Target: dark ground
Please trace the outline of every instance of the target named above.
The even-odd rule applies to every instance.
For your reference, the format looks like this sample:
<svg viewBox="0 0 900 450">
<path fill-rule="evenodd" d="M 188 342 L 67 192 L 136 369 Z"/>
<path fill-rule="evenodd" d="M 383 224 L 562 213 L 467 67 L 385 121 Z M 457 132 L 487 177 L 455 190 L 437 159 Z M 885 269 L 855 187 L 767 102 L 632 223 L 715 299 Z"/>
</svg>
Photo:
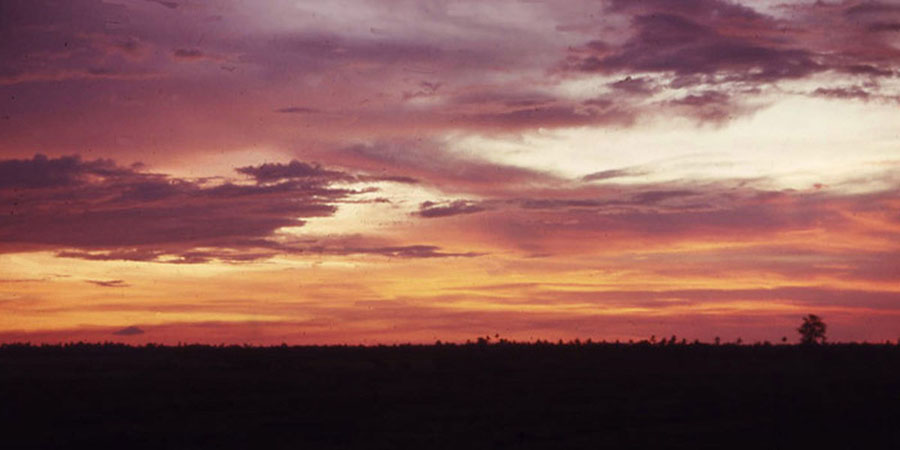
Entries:
<svg viewBox="0 0 900 450">
<path fill-rule="evenodd" d="M 581 448 L 842 448 L 853 449 L 900 448 L 900 347 L 891 345 L 755 346 L 674 345 L 670 346 L 596 344 L 586 345 L 463 345 L 376 347 L 139 347 L 88 345 L 40 347 L 0 346 L 0 448 L 92 448 L 96 449 L 185 448 L 307 449 L 312 448 L 405 448 L 426 449 L 535 448 L 558 449 Z"/>
</svg>

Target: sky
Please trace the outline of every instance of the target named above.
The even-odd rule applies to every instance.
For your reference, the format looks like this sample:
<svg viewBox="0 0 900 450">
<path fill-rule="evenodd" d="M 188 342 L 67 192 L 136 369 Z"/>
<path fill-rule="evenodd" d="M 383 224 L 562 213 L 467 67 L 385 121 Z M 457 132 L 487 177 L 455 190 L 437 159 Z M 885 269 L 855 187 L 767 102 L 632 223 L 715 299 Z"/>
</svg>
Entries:
<svg viewBox="0 0 900 450">
<path fill-rule="evenodd" d="M 673 335 L 690 340 L 795 341 L 803 315 L 821 315 L 830 341 L 894 341 L 900 332 L 900 3 L 868 1 L 584 0 L 404 1 L 3 0 L 0 11 L 0 342 L 114 341 L 131 343 L 348 344 L 459 342 L 487 335 L 522 341 L 567 339 L 624 340 Z"/>
</svg>

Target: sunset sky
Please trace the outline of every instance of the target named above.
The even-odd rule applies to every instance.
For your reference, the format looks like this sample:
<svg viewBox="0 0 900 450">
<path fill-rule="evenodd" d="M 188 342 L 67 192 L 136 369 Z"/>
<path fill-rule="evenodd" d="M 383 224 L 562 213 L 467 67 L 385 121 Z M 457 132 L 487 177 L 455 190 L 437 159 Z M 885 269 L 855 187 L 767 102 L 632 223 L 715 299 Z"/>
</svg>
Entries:
<svg viewBox="0 0 900 450">
<path fill-rule="evenodd" d="M 512 339 L 643 339 L 653 335 L 705 340 L 795 341 L 803 314 L 822 315 L 831 341 L 896 340 L 900 327 L 900 2 L 667 0 L 477 1 L 3 0 L 0 11 L 0 342 L 90 341 L 309 344 L 462 341 L 490 334 Z"/>
</svg>

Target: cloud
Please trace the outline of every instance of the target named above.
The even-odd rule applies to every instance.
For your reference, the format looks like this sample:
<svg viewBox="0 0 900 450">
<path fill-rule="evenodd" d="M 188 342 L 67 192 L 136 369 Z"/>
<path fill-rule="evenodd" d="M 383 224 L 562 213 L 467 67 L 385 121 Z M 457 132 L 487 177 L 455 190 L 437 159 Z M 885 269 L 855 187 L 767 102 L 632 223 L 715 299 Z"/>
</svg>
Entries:
<svg viewBox="0 0 900 450">
<path fill-rule="evenodd" d="M 413 177 L 398 175 L 356 175 L 356 180 L 363 182 L 389 182 L 405 184 L 417 184 L 421 181 Z"/>
<path fill-rule="evenodd" d="M 361 179 L 352 174 L 298 161 L 285 164 L 269 163 L 238 168 L 238 173 L 252 177 L 254 185 L 232 179 L 213 184 L 203 180 L 191 180 L 144 172 L 138 166 L 123 167 L 110 160 L 85 161 L 76 156 L 53 158 L 38 155 L 31 159 L 0 161 L 0 202 L 8 212 L 0 227 L 0 251 L 54 249 L 59 256 L 95 260 L 121 260 L 184 263 L 200 263 L 216 259 L 237 262 L 272 256 L 280 251 L 312 251 L 320 253 L 361 254 L 365 253 L 412 257 L 460 256 L 441 252 L 435 246 L 393 246 L 376 248 L 312 249 L 290 249 L 276 245 L 270 239 L 282 227 L 302 227 L 308 218 L 332 216 L 340 203 L 371 192 L 374 188 L 356 189 L 332 185 L 387 181 L 408 183 L 415 180 L 400 176 L 366 175 Z"/>
<path fill-rule="evenodd" d="M 412 245 L 399 243 L 395 240 L 381 237 L 362 235 L 336 235 L 315 239 L 291 239 L 276 241 L 262 241 L 255 244 L 261 248 L 268 248 L 283 254 L 304 254 L 341 256 L 360 255 L 380 256 L 394 258 L 469 258 L 483 256 L 481 252 L 458 252 L 448 251 L 437 245 L 417 244 Z"/>
<path fill-rule="evenodd" d="M 184 148 L 211 153 L 227 147 L 241 148 L 262 142 L 277 148 L 345 147 L 361 141 L 375 143 L 398 138 L 440 139 L 456 133 L 519 133 L 549 128 L 641 126 L 644 119 L 686 117 L 693 121 L 717 124 L 757 111 L 770 96 L 814 93 L 823 79 L 846 86 L 894 76 L 900 57 L 889 29 L 896 21 L 889 4 L 846 2 L 793 3 L 765 9 L 757 3 L 710 0 L 672 3 L 645 0 L 585 2 L 520 2 L 436 4 L 425 7 L 399 2 L 388 15 L 377 2 L 361 1 L 356 11 L 371 27 L 349 28 L 342 13 L 326 3 L 295 8 L 280 3 L 264 8 L 251 2 L 227 2 L 228 6 L 122 3 L 73 0 L 64 5 L 37 0 L 11 3 L 4 12 L 10 32 L 3 44 L 5 68 L 0 69 L 0 83 L 28 88 L 29 106 L 20 101 L 7 115 L 22 121 L 3 130 L 21 148 L 36 148 L 57 154 L 93 148 L 101 141 L 110 149 L 137 157 L 158 148 Z M 76 127 L 70 116 L 46 111 L 77 110 L 84 126 Z M 222 64 L 183 64 L 193 59 L 228 60 Z M 698 104 L 691 97 L 711 98 L 710 91 L 728 96 Z M 503 8 L 515 9 L 519 14 L 494 20 Z M 783 82 L 804 82 L 803 89 L 782 89 Z M 247 116 L 273 115 L 250 124 Z M 239 40 L 226 30 L 244 29 Z M 882 83 L 884 91 L 896 91 L 891 83 Z M 45 127 L 58 130 L 50 135 L 41 132 Z M 133 120 L 139 110 L 145 120 Z M 218 16 L 218 25 L 206 20 Z"/>
<path fill-rule="evenodd" d="M 875 32 L 900 32 L 900 23 L 896 22 L 881 22 L 868 25 L 867 30 Z"/>
<path fill-rule="evenodd" d="M 381 174 L 377 175 L 363 173 L 352 175 L 343 171 L 324 169 L 321 165 L 314 163 L 306 163 L 293 160 L 286 164 L 280 163 L 266 163 L 256 166 L 241 167 L 234 170 L 240 173 L 253 177 L 259 183 L 269 183 L 290 180 L 313 180 L 319 182 L 390 182 L 404 184 L 415 184 L 420 181 L 409 176 Z"/>
<path fill-rule="evenodd" d="M 885 252 L 893 248 L 895 224 L 878 212 L 878 208 L 892 208 L 890 199 L 896 188 L 867 194 L 848 194 L 825 190 L 767 190 L 741 180 L 698 183 L 692 182 L 676 182 L 653 184 L 617 184 L 613 183 L 549 186 L 528 192 L 507 192 L 462 204 L 458 207 L 484 209 L 477 214 L 459 214 L 452 227 L 476 235 L 482 244 L 531 254 L 574 255 L 628 251 L 640 247 L 644 252 L 672 247 L 678 243 L 707 242 L 746 242 L 752 247 L 788 236 L 831 236 L 842 241 L 880 242 Z M 875 268 L 885 256 L 852 256 L 845 250 L 824 259 L 834 264 L 865 267 L 864 272 L 879 272 Z M 824 275 L 860 278 L 864 275 L 844 269 L 817 269 L 810 266 L 812 258 L 790 276 L 816 272 Z M 762 251 L 760 255 L 748 254 L 746 259 L 762 261 L 758 269 L 783 266 L 766 257 L 769 253 Z M 817 245 L 814 241 L 804 241 L 807 246 L 792 250 L 805 254 Z M 613 266 L 634 267 L 635 261 L 612 261 Z M 731 261 L 724 267 L 740 267 L 741 261 Z M 670 261 L 669 267 L 679 267 L 679 261 Z M 771 250 L 776 253 L 793 251 L 789 249 Z M 705 270 L 698 265 L 692 273 Z M 891 270 L 883 276 L 895 276 Z M 869 205 L 864 212 L 859 205 Z M 446 213 L 456 212 L 452 207 Z"/>
<path fill-rule="evenodd" d="M 779 161 L 762 162 L 747 149 L 791 147 L 803 130 L 824 129 L 842 107 L 866 110 L 877 127 L 885 103 L 896 102 L 900 9 L 891 1 L 763 2 L 712 0 L 633 0 L 400 2 L 354 1 L 352 11 L 331 2 L 162 1 L 34 0 L 3 3 L 0 127 L 7 155 L 0 162 L 0 256 L 41 260 L 52 254 L 93 267 L 107 260 L 176 264 L 237 264 L 274 258 L 259 273 L 283 263 L 279 255 L 318 263 L 315 276 L 334 274 L 362 261 L 358 285 L 397 302 L 429 302 L 428 307 L 326 312 L 318 320 L 354 324 L 373 320 L 370 336 L 389 336 L 394 325 L 464 332 L 507 324 L 542 333 L 622 326 L 596 312 L 610 304 L 685 315 L 680 325 L 689 325 L 702 307 L 727 303 L 809 308 L 820 298 L 828 308 L 887 310 L 898 276 L 898 226 L 896 176 L 837 186 L 831 170 L 808 189 L 773 189 L 809 175 L 793 164 L 807 157 L 834 169 L 835 146 L 799 148 Z M 695 158 L 748 162 L 713 173 L 791 173 L 790 179 L 653 181 L 685 170 L 686 162 L 651 173 L 646 165 L 613 162 L 641 156 L 613 154 L 644 149 L 654 154 L 715 149 L 735 136 L 743 140 L 736 146 Z M 503 280 L 592 278 L 611 284 L 583 294 L 584 286 L 541 286 L 510 293 L 440 293 L 441 282 L 474 274 Z M 223 178 L 195 179 L 122 163 L 139 158 L 172 170 L 213 172 L 247 156 L 247 148 L 290 153 L 298 159 L 249 162 Z M 891 130 L 861 136 L 855 161 L 890 165 Z M 459 311 L 482 304 L 492 307 L 530 302 L 592 308 L 572 318 L 561 308 L 550 313 Z M 769 101 L 785 108 L 730 129 L 693 132 L 677 120 L 717 125 L 764 108 Z M 813 108 L 830 99 L 823 113 L 803 116 L 804 127 L 777 126 L 760 134 L 755 126 L 798 108 Z M 612 164 L 563 176 L 572 166 L 539 153 L 551 150 Z M 94 290 L 128 284 L 84 275 L 69 283 Z M 117 157 L 113 160 L 59 155 L 74 151 Z M 395 298 L 412 290 L 430 291 L 426 299 Z M 411 273 L 424 280 L 414 286 L 394 281 Z M 715 310 L 706 328 L 730 317 Z M 233 282 L 248 286 L 263 276 L 249 275 Z M 111 293 L 140 296 L 138 285 Z M 309 315 L 281 305 L 284 317 Z M 17 159 L 36 148 L 51 155 Z M 331 334 L 348 340 L 351 324 Z M 258 310 L 268 300 L 235 306 Z M 357 289 L 327 299 L 356 298 Z M 31 279 L 27 268 L 9 279 Z M 216 308 L 197 300 L 196 312 Z M 151 298 L 139 308 L 163 307 Z M 818 137 L 839 146 L 850 141 Z M 170 307 L 185 307 L 176 297 Z"/>
<path fill-rule="evenodd" d="M 756 110 L 745 105 L 752 98 L 781 82 L 796 80 L 816 80 L 816 76 L 828 73 L 839 74 L 844 79 L 893 77 L 900 62 L 900 53 L 894 48 L 890 37 L 900 19 L 894 5 L 871 2 L 863 3 L 782 4 L 776 16 L 755 10 L 752 5 L 716 0 L 690 0 L 674 4 L 657 0 L 607 0 L 605 9 L 608 26 L 599 27 L 595 37 L 578 46 L 571 46 L 561 70 L 574 76 L 627 76 L 607 86 L 619 94 L 649 98 L 650 103 L 618 98 L 608 99 L 637 115 L 661 113 L 654 106 L 675 106 L 664 114 L 687 114 L 702 122 L 722 122 Z M 860 95 L 842 96 L 823 87 L 820 95 L 844 99 L 860 99 Z M 656 96 L 670 91 L 681 97 Z"/>
<path fill-rule="evenodd" d="M 206 56 L 202 50 L 195 48 L 180 48 L 174 50 L 172 54 L 175 58 L 179 59 L 190 60 L 196 60 L 205 58 Z"/>
<path fill-rule="evenodd" d="M 635 78 L 629 76 L 625 78 L 609 84 L 609 87 L 617 91 L 635 95 L 650 95 L 654 93 L 659 89 L 652 81 L 647 78 L 643 78 L 639 77 Z"/>
<path fill-rule="evenodd" d="M 647 172 L 630 169 L 610 169 L 589 174 L 582 177 L 581 180 L 585 182 L 600 181 L 609 180 L 618 178 L 642 176 L 647 174 Z"/>
<path fill-rule="evenodd" d="M 853 5 L 844 10 L 844 14 L 849 17 L 855 18 L 876 17 L 884 17 L 884 15 L 896 14 L 900 14 L 900 5 L 893 4 L 876 1 L 864 1 L 859 3 L 849 2 Z"/>
<path fill-rule="evenodd" d="M 648 207 L 657 207 L 672 206 L 677 208 L 686 205 L 693 209 L 700 205 L 704 205 L 702 199 L 715 194 L 708 192 L 703 193 L 677 185 L 639 185 L 626 188 L 622 187 L 593 189 L 589 188 L 580 190 L 568 189 L 560 189 L 555 192 L 545 192 L 546 197 L 517 198 L 509 199 L 504 202 L 509 205 L 514 205 L 527 210 L 548 210 L 578 208 L 592 210 L 599 213 L 612 213 L 619 214 L 625 211 L 643 210 Z M 580 198 L 569 197 L 577 194 Z M 682 202 L 687 199 L 687 203 Z"/>
<path fill-rule="evenodd" d="M 48 188 L 72 186 L 84 182 L 91 176 L 106 177 L 120 177 L 130 173 L 129 169 L 117 167 L 111 160 L 100 159 L 92 161 L 83 161 L 77 156 L 67 156 L 51 159 L 44 155 L 38 154 L 31 159 L 19 160 L 0 160 L 0 189 L 23 189 Z"/>
<path fill-rule="evenodd" d="M 146 1 L 158 4 L 167 8 L 172 9 L 176 9 L 180 6 L 179 3 L 173 1 L 157 0 L 146 0 Z"/>
<path fill-rule="evenodd" d="M 656 277 L 665 277 L 675 279 L 701 273 L 708 277 L 726 278 L 738 274 L 763 274 L 764 278 L 788 280 L 795 283 L 821 283 L 825 280 L 852 280 L 877 286 L 881 283 L 891 283 L 900 280 L 900 268 L 884 263 L 900 256 L 897 249 L 885 251 L 874 249 L 838 247 L 815 241 L 807 242 L 756 242 L 752 240 L 759 236 L 747 235 L 753 245 L 724 246 L 676 253 L 666 252 L 664 248 L 652 253 L 644 254 L 642 262 L 632 257 L 612 258 L 606 262 L 610 265 L 639 267 Z M 852 238 L 855 234 L 845 231 L 844 238 Z"/>
<path fill-rule="evenodd" d="M 124 72 L 114 68 L 100 67 L 92 67 L 87 69 L 76 69 L 24 71 L 15 71 L 5 74 L 0 74 L 0 85 L 13 85 L 22 83 L 53 82 L 75 80 L 97 80 L 145 81 L 163 78 L 161 74 L 153 72 Z"/>
<path fill-rule="evenodd" d="M 741 181 L 615 184 L 616 178 L 633 174 L 636 169 L 614 169 L 587 175 L 580 180 L 564 180 L 551 175 L 437 152 L 406 155 L 400 147 L 400 157 L 382 153 L 386 147 L 363 147 L 363 151 L 384 161 L 399 161 L 390 167 L 439 184 L 447 191 L 466 191 L 478 194 L 479 200 L 424 201 L 412 215 L 422 219 L 457 217 L 454 227 L 461 234 L 479 239 L 450 245 L 450 250 L 435 244 L 365 239 L 289 240 L 277 233 L 283 227 L 303 227 L 305 218 L 333 216 L 342 202 L 367 201 L 374 188 L 355 189 L 356 184 L 384 181 L 413 182 L 407 175 L 378 176 L 298 161 L 247 166 L 236 169 L 246 180 L 190 180 L 146 172 L 137 167 L 124 167 L 107 160 L 84 161 L 76 157 L 46 158 L 0 161 L 0 173 L 19 174 L 4 179 L 0 200 L 10 212 L 0 226 L 0 251 L 53 250 L 58 256 L 100 261 L 115 260 L 195 264 L 217 261 L 237 263 L 268 258 L 279 254 L 348 256 L 365 255 L 405 258 L 471 257 L 483 254 L 464 250 L 467 246 L 523 249 L 533 253 L 589 252 L 596 248 L 583 245 L 584 240 L 603 238 L 608 248 L 626 248 L 637 240 L 650 244 L 705 239 L 730 240 L 821 230 L 828 233 L 870 234 L 879 240 L 890 227 L 867 229 L 882 221 L 877 204 L 889 208 L 893 190 L 863 195 L 840 194 L 830 191 L 764 190 Z"/>
<path fill-rule="evenodd" d="M 145 333 L 145 331 L 135 326 L 131 326 L 118 330 L 112 333 L 113 335 L 122 336 L 132 336 L 141 335 Z"/>
<path fill-rule="evenodd" d="M 56 82 L 71 84 L 133 82 L 151 82 L 167 77 L 163 68 L 150 64 L 147 58 L 153 39 L 146 40 L 140 35 L 120 27 L 130 19 L 128 8 L 123 5 L 89 0 L 74 0 L 60 4 L 39 0 L 31 2 L 5 2 L 3 6 L 4 26 L 4 41 L 0 46 L 5 61 L 0 73 L 0 86 L 6 86 Z M 40 96 L 39 101 L 48 101 Z"/>
<path fill-rule="evenodd" d="M 348 146 L 328 154 L 329 158 L 342 166 L 353 167 L 369 172 L 376 172 L 390 170 L 416 180 L 420 183 L 438 186 L 445 192 L 475 192 L 486 193 L 519 189 L 524 186 L 559 183 L 563 180 L 547 172 L 493 162 L 480 158 L 476 155 L 464 155 L 451 152 L 440 142 L 428 140 L 411 141 L 403 140 L 392 140 Z"/>
<path fill-rule="evenodd" d="M 465 286 L 455 289 L 460 291 L 485 293 L 489 291 L 505 294 L 499 298 L 507 298 L 510 304 L 539 305 L 592 304 L 599 308 L 645 308 L 660 312 L 669 309 L 681 309 L 692 306 L 725 307 L 734 302 L 757 302 L 761 304 L 785 304 L 826 307 L 840 307 L 894 311 L 900 311 L 897 301 L 900 297 L 900 293 L 888 290 L 845 289 L 819 286 L 782 286 L 770 288 L 740 289 L 719 289 L 711 288 L 642 290 L 600 289 L 592 290 L 590 285 L 568 285 L 564 283 L 531 283 L 527 284 L 487 286 Z"/>
<path fill-rule="evenodd" d="M 167 253 L 163 250 L 145 249 L 127 249 L 123 250 L 80 251 L 72 250 L 58 251 L 55 256 L 65 258 L 74 258 L 95 261 L 137 261 L 148 262 L 157 261 Z"/>
<path fill-rule="evenodd" d="M 293 55 L 298 59 L 308 63 L 319 64 L 330 64 L 341 61 L 362 61 L 382 65 L 418 62 L 432 63 L 446 58 L 448 53 L 443 49 L 424 43 L 385 39 L 354 39 L 334 34 L 324 34 L 298 33 L 297 34 L 280 36 L 269 44 L 280 53 Z"/>
<path fill-rule="evenodd" d="M 79 40 L 84 40 L 87 45 L 91 46 L 95 50 L 105 51 L 107 58 L 119 56 L 123 56 L 129 61 L 138 61 L 148 56 L 150 46 L 136 37 L 128 34 L 121 34 L 121 35 L 102 33 L 78 33 L 75 37 Z"/>
<path fill-rule="evenodd" d="M 434 83 L 426 81 L 421 81 L 419 84 L 420 89 L 413 91 L 408 91 L 404 92 L 402 96 L 402 100 L 407 101 L 412 100 L 417 98 L 430 97 L 435 96 L 438 90 L 442 85 L 442 83 Z"/>
<path fill-rule="evenodd" d="M 420 204 L 420 209 L 415 214 L 421 217 L 430 218 L 445 217 L 463 214 L 470 214 L 485 211 L 486 207 L 480 204 L 463 200 L 456 200 L 454 201 L 441 204 L 429 201 Z"/>
<path fill-rule="evenodd" d="M 313 114 L 321 112 L 321 111 L 315 108 L 304 107 L 298 106 L 293 106 L 289 107 L 286 107 L 275 110 L 275 112 L 281 113 L 292 114 Z"/>
<path fill-rule="evenodd" d="M 635 111 L 625 108 L 620 108 L 612 104 L 597 109 L 597 104 L 560 103 L 551 105 L 512 109 L 507 111 L 498 112 L 480 113 L 462 117 L 462 119 L 480 127 L 501 130 L 515 130 L 545 127 L 572 127 L 592 125 L 629 125 L 634 122 Z"/>
<path fill-rule="evenodd" d="M 485 255 L 478 252 L 449 252 L 436 245 L 392 245 L 368 244 L 357 237 L 352 239 L 330 239 L 319 242 L 295 242 L 265 239 L 240 241 L 224 243 L 217 250 L 160 250 L 154 249 L 79 251 L 61 251 L 56 253 L 57 257 L 82 259 L 96 261 L 117 261 L 158 262 L 170 264 L 200 264 L 218 261 L 229 263 L 242 263 L 265 259 L 280 255 L 323 255 L 342 256 L 363 255 L 380 256 L 392 258 L 452 258 L 456 257 L 471 258 Z"/>
<path fill-rule="evenodd" d="M 98 286 L 105 287 L 127 287 L 130 285 L 122 280 L 84 280 L 87 282 Z"/>
<path fill-rule="evenodd" d="M 323 169 L 320 165 L 304 163 L 296 160 L 293 160 L 287 164 L 275 163 L 267 163 L 257 166 L 240 167 L 235 170 L 239 173 L 249 175 L 261 183 L 282 181 L 292 179 L 317 179 L 323 181 L 345 181 L 351 178 L 347 174 L 337 171 Z"/>
<path fill-rule="evenodd" d="M 730 95 L 717 91 L 707 90 L 695 94 L 691 94 L 665 102 L 665 104 L 696 118 L 704 122 L 725 122 L 744 112 L 751 111 L 752 109 L 739 104 Z"/>
<path fill-rule="evenodd" d="M 838 99 L 847 99 L 868 100 L 871 96 L 869 92 L 857 86 L 852 86 L 850 87 L 826 88 L 818 88 L 811 94 L 815 96 Z"/>
<path fill-rule="evenodd" d="M 201 316 L 191 321 L 166 322 L 141 328 L 157 342 L 172 343 L 181 342 L 278 344 L 282 342 L 320 344 L 337 344 L 351 342 L 433 342 L 437 335 L 441 340 L 462 342 L 487 332 L 498 333 L 508 339 L 524 340 L 565 338 L 624 339 L 645 339 L 652 335 L 671 335 L 710 342 L 717 336 L 729 341 L 741 336 L 747 342 L 779 339 L 782 335 L 794 339 L 794 329 L 809 310 L 820 313 L 831 327 L 829 336 L 836 340 L 861 339 L 869 336 L 893 339 L 896 319 L 896 294 L 889 291 L 848 290 L 820 288 L 789 287 L 769 289 L 691 289 L 648 291 L 579 291 L 577 287 L 536 285 L 525 291 L 514 289 L 502 290 L 503 296 L 492 295 L 483 286 L 460 286 L 465 292 L 450 292 L 426 298 L 407 297 L 342 304 L 315 305 L 304 309 L 301 318 L 291 317 L 276 321 L 253 320 L 220 322 L 204 321 Z M 9 342 L 65 342 L 75 340 L 102 341 L 112 330 L 105 328 L 84 327 L 30 332 L 0 331 L 0 339 Z M 240 311 L 253 310 L 280 314 L 297 308 L 297 303 L 279 304 L 264 302 L 257 305 L 232 305 Z M 185 305 L 184 311 L 209 312 L 210 304 Z M 459 306 L 474 302 L 484 305 L 483 309 L 466 309 Z M 125 304 L 122 311 L 139 311 L 142 306 Z M 567 306 L 552 308 L 530 308 L 542 304 Z M 748 303 L 758 305 L 752 312 L 747 312 Z M 825 299 L 824 305 L 815 303 L 820 296 Z M 539 297 L 537 303 L 527 303 L 535 296 Z"/>
<path fill-rule="evenodd" d="M 340 255 L 352 255 L 356 254 L 375 255 L 396 258 L 434 258 L 463 257 L 468 258 L 481 256 L 485 253 L 471 252 L 455 253 L 442 251 L 440 247 L 431 245 L 409 245 L 405 246 L 371 247 L 324 247 L 312 246 L 301 250 L 307 252 L 314 253 Z"/>
<path fill-rule="evenodd" d="M 596 46 L 584 47 L 585 54 L 570 61 L 572 69 L 588 72 L 618 73 L 631 71 L 648 72 L 668 72 L 682 77 L 696 75 L 721 75 L 731 81 L 775 81 L 783 79 L 800 78 L 825 69 L 815 62 L 813 52 L 800 48 L 785 48 L 764 45 L 748 37 L 735 33 L 726 35 L 716 28 L 717 23 L 703 24 L 691 17 L 660 12 L 631 16 L 634 35 L 619 48 L 596 51 Z M 766 18 L 749 13 L 738 16 L 741 21 L 759 22 L 763 25 L 775 26 L 766 22 Z M 724 23 L 728 16 L 721 19 Z"/>
</svg>

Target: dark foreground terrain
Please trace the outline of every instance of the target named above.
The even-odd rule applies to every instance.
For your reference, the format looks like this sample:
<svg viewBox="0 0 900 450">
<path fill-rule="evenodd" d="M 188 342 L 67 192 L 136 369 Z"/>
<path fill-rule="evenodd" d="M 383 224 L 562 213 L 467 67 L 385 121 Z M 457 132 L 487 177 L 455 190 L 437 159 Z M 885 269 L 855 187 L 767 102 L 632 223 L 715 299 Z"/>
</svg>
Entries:
<svg viewBox="0 0 900 450">
<path fill-rule="evenodd" d="M 900 449 L 900 347 L 891 345 L 753 346 L 673 345 L 667 346 L 598 344 L 582 345 L 513 344 L 374 347 L 136 347 L 84 344 L 46 347 L 0 346 L 0 448 L 92 448 L 96 449 L 181 448 L 303 449 L 308 448 L 443 448 L 466 449 L 493 448 L 792 448 Z"/>
</svg>

